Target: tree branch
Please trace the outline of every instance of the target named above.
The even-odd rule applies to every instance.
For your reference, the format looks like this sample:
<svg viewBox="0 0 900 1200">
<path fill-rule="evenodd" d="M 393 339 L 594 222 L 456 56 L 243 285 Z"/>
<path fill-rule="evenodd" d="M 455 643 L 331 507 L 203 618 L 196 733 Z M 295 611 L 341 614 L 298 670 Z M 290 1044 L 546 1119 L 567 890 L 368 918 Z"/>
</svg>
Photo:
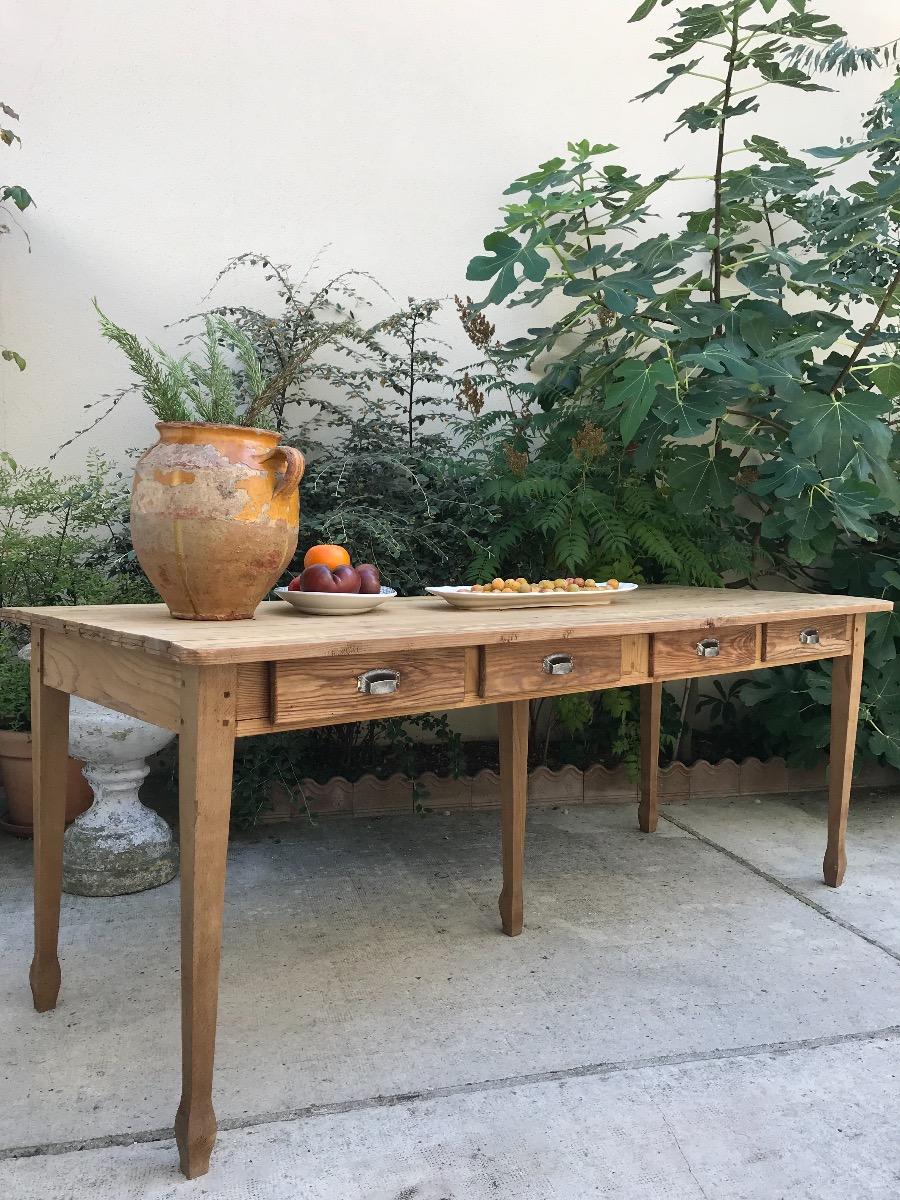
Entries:
<svg viewBox="0 0 900 1200">
<path fill-rule="evenodd" d="M 848 374 L 852 369 L 870 338 L 876 331 L 890 303 L 892 296 L 900 284 L 900 270 L 898 270 L 886 290 L 873 320 L 866 325 L 852 353 L 838 375 L 828 394 L 833 395 L 841 385 Z"/>
<path fill-rule="evenodd" d="M 716 163 L 714 175 L 714 211 L 713 232 L 717 240 L 712 255 L 713 279 L 712 278 L 714 300 L 718 304 L 721 300 L 722 260 L 720 243 L 722 220 L 722 178 L 727 112 L 731 97 L 739 37 L 739 17 L 736 5 L 732 17 L 730 36 L 730 49 L 727 55 L 728 66 L 723 93 L 721 114 L 718 130 Z"/>
</svg>

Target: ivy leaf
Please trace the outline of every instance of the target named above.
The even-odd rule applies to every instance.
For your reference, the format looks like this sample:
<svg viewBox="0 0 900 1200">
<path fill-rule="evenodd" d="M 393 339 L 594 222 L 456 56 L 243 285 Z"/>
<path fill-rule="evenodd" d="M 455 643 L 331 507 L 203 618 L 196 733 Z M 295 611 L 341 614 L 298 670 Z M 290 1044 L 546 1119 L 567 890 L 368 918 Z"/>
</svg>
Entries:
<svg viewBox="0 0 900 1200">
<path fill-rule="evenodd" d="M 800 163 L 799 159 L 793 158 L 781 144 L 773 139 L 758 134 L 744 140 L 744 147 L 749 151 L 756 154 L 761 160 L 768 163 L 785 165 L 791 163 Z"/>
<path fill-rule="evenodd" d="M 724 415 L 727 401 L 723 395 L 696 386 L 686 391 L 668 390 L 659 397 L 653 407 L 654 414 L 670 428 L 670 435 L 678 439 L 694 438 L 706 432 L 712 422 Z"/>
<path fill-rule="evenodd" d="M 804 374 L 794 358 L 759 358 L 754 361 L 757 379 L 761 385 L 775 389 L 776 394 L 782 402 L 788 402 L 802 397 L 804 393 L 801 383 Z"/>
<path fill-rule="evenodd" d="M 797 67 L 789 66 L 783 67 L 776 61 L 768 57 L 768 52 L 764 51 L 757 54 L 750 53 L 750 57 L 760 74 L 769 82 L 784 85 L 806 91 L 834 91 L 829 86 L 813 83 L 809 76 Z"/>
<path fill-rule="evenodd" d="M 784 454 L 779 458 L 772 458 L 759 465 L 759 479 L 749 486 L 749 490 L 760 495 L 774 495 L 780 498 L 796 497 L 803 492 L 806 487 L 820 482 L 820 474 L 809 460 L 803 460 L 789 454 Z"/>
<path fill-rule="evenodd" d="M 886 504 L 885 511 L 900 512 L 900 476 L 890 461 L 868 453 L 865 449 L 859 449 L 853 463 L 853 470 L 859 478 L 872 480 Z"/>
<path fill-rule="evenodd" d="M 6 348 L 0 351 L 0 356 L 5 361 L 15 363 L 19 370 L 23 372 L 26 367 L 26 361 L 19 353 L 11 349 Z"/>
<path fill-rule="evenodd" d="M 780 296 L 784 286 L 784 282 L 776 272 L 772 271 L 766 262 L 754 261 L 736 272 L 736 279 L 750 291 L 765 298 L 776 299 Z"/>
<path fill-rule="evenodd" d="M 491 256 L 476 256 L 469 262 L 466 278 L 470 280 L 485 281 L 496 275 L 498 276 L 485 301 L 484 305 L 500 303 L 516 290 L 520 281 L 516 274 L 516 268 L 521 267 L 523 277 L 538 283 L 544 278 L 549 266 L 548 260 L 536 252 L 536 247 L 544 243 L 547 236 L 543 231 L 533 235 L 524 246 L 515 238 L 503 231 L 497 231 L 484 238 L 483 245 Z"/>
<path fill-rule="evenodd" d="M 691 364 L 707 368 L 717 374 L 727 373 L 734 378 L 750 383 L 757 382 L 758 377 L 755 368 L 747 361 L 751 355 L 749 348 L 739 339 L 733 336 L 726 337 L 712 341 L 700 352 L 684 354 L 682 360 Z"/>
<path fill-rule="evenodd" d="M 876 386 L 884 396 L 894 398 L 900 396 L 900 362 L 897 361 L 881 365 L 872 370 L 871 377 Z"/>
<path fill-rule="evenodd" d="M 643 425 L 641 438 L 633 454 L 633 461 L 637 470 L 642 473 L 654 470 L 657 464 L 664 438 L 668 435 L 668 429 L 663 422 L 651 419 Z"/>
<path fill-rule="evenodd" d="M 825 476 L 839 476 L 856 452 L 856 442 L 860 443 L 878 457 L 885 458 L 890 450 L 891 432 L 878 418 L 890 408 L 890 401 L 877 393 L 860 391 L 843 394 L 826 394 L 819 392 L 807 392 L 801 397 L 792 401 L 786 411 L 790 418 L 797 421 L 788 438 L 800 458 L 815 456 Z"/>
<path fill-rule="evenodd" d="M 623 443 L 629 445 L 649 412 L 659 387 L 664 386 L 671 387 L 674 383 L 674 376 L 669 362 L 665 360 L 648 361 L 639 359 L 629 359 L 620 364 L 615 371 L 616 380 L 607 391 L 603 408 L 609 410 L 621 406 L 620 433 Z"/>
<path fill-rule="evenodd" d="M 636 295 L 646 298 L 653 298 L 655 294 L 652 284 L 644 277 L 632 272 L 618 272 L 599 279 L 599 285 L 602 290 L 605 304 L 613 311 L 628 316 L 636 311 L 637 303 Z"/>
<path fill-rule="evenodd" d="M 24 211 L 27 207 L 34 204 L 33 199 L 25 188 L 20 185 L 6 185 L 0 193 L 0 199 L 4 200 L 12 200 L 13 202 L 20 211 Z"/>
<path fill-rule="evenodd" d="M 634 96 L 632 100 L 639 100 L 643 101 L 655 95 L 663 94 L 679 77 L 690 73 L 693 69 L 702 64 L 702 58 L 697 58 L 685 63 L 676 64 L 668 68 L 666 77 L 655 86 L 647 91 Z"/>
<path fill-rule="evenodd" d="M 656 6 L 658 0 L 642 0 L 642 2 L 630 17 L 628 23 L 634 23 L 643 20 Z"/>
<path fill-rule="evenodd" d="M 897 642 L 900 638 L 900 613 L 896 611 L 871 614 L 867 621 L 866 656 L 868 661 L 878 666 L 897 660 Z"/>
<path fill-rule="evenodd" d="M 767 300 L 744 300 L 736 309 L 734 315 L 737 320 L 741 338 L 759 355 L 767 354 L 772 347 L 779 330 L 789 329 L 792 323 L 790 317 L 777 304 Z"/>
<path fill-rule="evenodd" d="M 831 508 L 819 489 L 811 489 L 795 500 L 785 504 L 784 511 L 791 536 L 798 542 L 811 542 L 815 535 L 825 529 L 831 522 Z"/>
<path fill-rule="evenodd" d="M 675 507 L 683 513 L 701 513 L 707 511 L 710 506 L 724 508 L 731 504 L 736 490 L 731 474 L 733 460 L 731 455 L 721 452 L 711 457 L 707 448 L 698 446 L 686 446 L 681 451 L 679 458 L 669 469 L 669 481 L 672 488 Z"/>
<path fill-rule="evenodd" d="M 835 518 L 846 531 L 870 541 L 877 540 L 878 531 L 869 518 L 887 507 L 880 495 L 878 488 L 872 484 L 847 476 L 831 481 L 828 486 L 828 493 L 834 507 Z"/>
</svg>

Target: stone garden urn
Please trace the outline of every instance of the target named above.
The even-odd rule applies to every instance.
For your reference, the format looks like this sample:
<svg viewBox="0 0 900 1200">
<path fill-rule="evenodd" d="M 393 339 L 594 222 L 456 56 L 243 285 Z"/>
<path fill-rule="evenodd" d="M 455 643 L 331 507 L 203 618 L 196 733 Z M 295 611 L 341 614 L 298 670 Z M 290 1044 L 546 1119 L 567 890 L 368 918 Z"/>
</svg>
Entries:
<svg viewBox="0 0 900 1200">
<path fill-rule="evenodd" d="M 67 827 L 64 838 L 63 891 L 77 895 L 108 896 L 136 892 L 163 885 L 175 876 L 178 869 L 178 849 L 169 824 L 139 801 L 139 788 L 149 772 L 145 757 L 162 749 L 175 737 L 175 733 L 75 696 L 70 703 L 69 753 L 85 761 L 84 774 L 95 796 L 92 806 Z"/>
</svg>

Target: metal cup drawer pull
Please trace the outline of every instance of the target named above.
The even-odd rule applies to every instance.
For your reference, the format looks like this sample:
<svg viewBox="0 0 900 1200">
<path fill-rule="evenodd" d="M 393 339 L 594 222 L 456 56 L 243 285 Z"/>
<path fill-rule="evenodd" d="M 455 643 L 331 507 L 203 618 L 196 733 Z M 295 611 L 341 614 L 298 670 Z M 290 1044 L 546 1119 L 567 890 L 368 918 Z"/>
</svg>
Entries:
<svg viewBox="0 0 900 1200">
<path fill-rule="evenodd" d="M 566 675 L 572 673 L 574 666 L 574 661 L 572 655 L 567 653 L 553 653 L 543 658 L 542 664 L 542 668 L 545 673 L 552 675 Z"/>
<path fill-rule="evenodd" d="M 377 668 L 366 671 L 357 677 L 357 688 L 360 693 L 376 695 L 390 694 L 397 691 L 400 680 L 400 670 L 385 668 Z"/>
<path fill-rule="evenodd" d="M 799 642 L 804 645 L 815 645 L 819 644 L 820 640 L 819 630 L 814 627 L 810 627 L 801 631 L 799 635 Z"/>
<path fill-rule="evenodd" d="M 705 658 L 709 658 L 718 656 L 720 652 L 720 644 L 719 639 L 714 638 L 702 639 L 697 643 L 696 648 L 698 657 Z"/>
</svg>

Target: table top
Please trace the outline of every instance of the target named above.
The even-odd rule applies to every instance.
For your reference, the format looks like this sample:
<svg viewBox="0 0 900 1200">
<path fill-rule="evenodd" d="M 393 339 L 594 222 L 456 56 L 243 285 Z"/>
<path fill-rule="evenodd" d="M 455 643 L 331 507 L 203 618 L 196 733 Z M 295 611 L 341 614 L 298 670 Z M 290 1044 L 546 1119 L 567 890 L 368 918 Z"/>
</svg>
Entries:
<svg viewBox="0 0 900 1200">
<path fill-rule="evenodd" d="M 451 609 L 444 601 L 432 597 L 396 599 L 371 612 L 354 616 L 327 617 L 304 615 L 280 600 L 261 604 L 253 621 L 197 622 L 172 619 L 164 605 L 67 606 L 0 609 L 2 618 L 194 664 L 237 663 L 343 655 L 381 650 L 497 644 L 502 642 L 628 634 L 689 628 L 717 629 L 742 624 L 891 610 L 891 601 L 870 598 L 752 590 L 647 586 L 602 606 L 517 609 L 479 612 Z"/>
</svg>

